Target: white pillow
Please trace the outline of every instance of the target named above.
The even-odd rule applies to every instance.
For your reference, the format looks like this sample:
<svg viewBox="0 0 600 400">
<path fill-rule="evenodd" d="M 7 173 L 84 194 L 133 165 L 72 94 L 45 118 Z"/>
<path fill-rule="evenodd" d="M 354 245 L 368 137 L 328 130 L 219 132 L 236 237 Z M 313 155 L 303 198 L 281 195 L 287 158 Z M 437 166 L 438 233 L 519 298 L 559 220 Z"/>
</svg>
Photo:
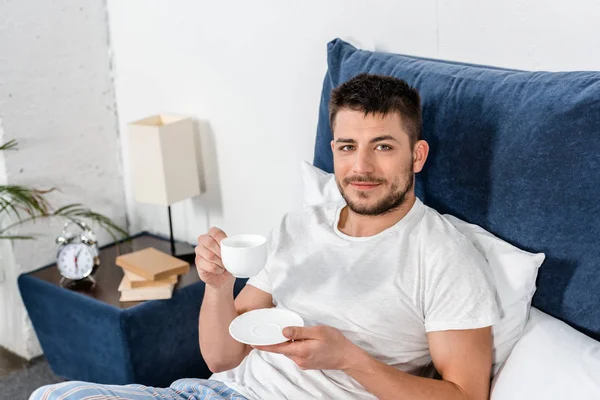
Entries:
<svg viewBox="0 0 600 400">
<path fill-rule="evenodd" d="M 329 202 L 333 202 L 343 200 L 336 183 L 333 174 L 328 173 L 314 166 L 306 161 L 302 161 L 301 166 L 303 184 L 304 188 L 303 193 L 303 198 L 304 206 L 310 206 Z"/>
<path fill-rule="evenodd" d="M 506 360 L 511 350 L 521 335 L 527 320 L 532 298 L 536 288 L 535 284 L 538 270 L 546 256 L 542 253 L 534 254 L 522 250 L 496 237 L 479 226 L 467 223 L 455 217 L 448 215 L 443 216 L 464 235 L 471 240 L 477 249 L 483 254 L 490 265 L 495 276 L 498 300 L 500 307 L 501 321 L 492 327 L 494 346 L 494 373 L 499 368 L 501 363 Z M 336 201 L 343 200 L 335 182 L 334 176 L 319 169 L 304 160 L 302 166 L 302 172 L 304 187 L 304 203 L 308 206 Z"/>
<path fill-rule="evenodd" d="M 521 338 L 492 382 L 491 400 L 525 400 L 535 399 L 556 400 L 560 399 L 585 400 L 600 399 L 600 343 L 575 330 L 563 322 L 532 307 L 529 320 Z"/>
<path fill-rule="evenodd" d="M 444 214 L 445 218 L 465 236 L 469 239 L 485 258 L 492 269 L 494 274 L 501 317 L 500 322 L 492 327 L 494 352 L 494 373 L 499 369 L 499 364 L 505 361 L 522 333 L 527 321 L 532 299 L 536 289 L 535 283 L 538 271 L 545 258 L 545 253 L 534 254 L 522 250 L 498 238 L 477 225 L 467 223 L 451 215 Z"/>
</svg>

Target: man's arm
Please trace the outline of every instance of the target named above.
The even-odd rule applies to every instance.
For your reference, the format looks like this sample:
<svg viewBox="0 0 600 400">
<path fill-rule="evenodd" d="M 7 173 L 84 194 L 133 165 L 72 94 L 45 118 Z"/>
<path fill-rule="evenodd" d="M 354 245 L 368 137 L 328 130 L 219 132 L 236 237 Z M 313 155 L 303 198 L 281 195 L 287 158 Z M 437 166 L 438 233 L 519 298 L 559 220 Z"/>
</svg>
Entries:
<svg viewBox="0 0 600 400">
<path fill-rule="evenodd" d="M 284 329 L 283 335 L 294 341 L 272 346 L 254 346 L 261 350 L 282 354 L 293 360 L 301 369 L 335 369 L 342 370 L 355 379 L 379 399 L 442 400 L 481 400 L 489 398 L 489 385 L 492 360 L 492 340 L 490 327 L 478 329 L 432 332 L 428 334 L 429 347 L 433 362 L 444 380 L 437 380 L 410 375 L 371 357 L 368 353 L 351 342 L 337 329 L 326 326 L 294 327 Z"/>
<path fill-rule="evenodd" d="M 270 294 L 250 285 L 245 286 L 234 301 L 233 292 L 235 279 L 223 266 L 220 249 L 220 242 L 227 236 L 222 230 L 212 227 L 208 233 L 198 238 L 198 245 L 195 249 L 196 255 L 195 263 L 200 278 L 205 284 L 205 292 L 199 316 L 199 338 L 200 350 L 207 365 L 212 372 L 218 372 L 230 369 L 239 365 L 252 348 L 236 341 L 229 334 L 229 325 L 237 316 L 245 312 L 256 309 L 273 307 L 272 298 Z"/>
<path fill-rule="evenodd" d="M 229 325 L 236 317 L 246 312 L 257 309 L 273 307 L 271 295 L 248 284 L 242 290 L 234 301 L 232 287 L 216 289 L 206 285 L 205 293 L 200 312 L 199 335 L 201 353 L 209 369 L 214 373 L 231 369 L 237 367 L 253 348 L 232 338 L 229 333 Z"/>
<path fill-rule="evenodd" d="M 491 327 L 478 329 L 429 332 L 428 337 L 429 347 L 433 362 L 438 371 L 442 376 L 443 380 L 437 380 L 410 375 L 374 359 L 364 352 L 352 361 L 352 365 L 344 371 L 359 382 L 369 391 L 381 399 L 443 399 L 447 400 L 456 399 L 481 400 L 489 398 L 490 375 L 492 363 L 492 344 Z"/>
</svg>

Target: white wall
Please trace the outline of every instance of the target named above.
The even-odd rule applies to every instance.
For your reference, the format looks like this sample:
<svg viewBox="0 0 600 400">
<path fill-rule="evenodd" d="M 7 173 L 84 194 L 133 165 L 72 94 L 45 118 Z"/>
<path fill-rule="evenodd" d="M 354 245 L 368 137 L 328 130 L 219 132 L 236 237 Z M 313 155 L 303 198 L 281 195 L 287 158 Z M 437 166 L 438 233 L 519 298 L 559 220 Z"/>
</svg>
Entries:
<svg viewBox="0 0 600 400">
<path fill-rule="evenodd" d="M 206 174 L 207 191 L 204 195 L 173 205 L 175 235 L 179 238 L 193 242 L 212 225 L 220 226 L 229 234 L 252 232 L 266 234 L 286 211 L 301 204 L 300 163 L 302 159 L 312 160 L 321 85 L 326 67 L 325 51 L 327 41 L 337 36 L 352 37 L 369 45 L 381 38 L 414 36 L 413 32 L 419 32 L 419 40 L 404 42 L 403 51 L 423 55 L 434 54 L 436 47 L 435 9 L 432 2 L 371 7 L 365 2 L 330 1 L 327 7 L 319 6 L 323 1 L 287 2 L 278 1 L 222 2 L 196 1 L 109 1 L 109 21 L 115 60 L 117 102 L 122 133 L 125 139 L 127 122 L 160 112 L 173 112 L 193 115 L 201 121 L 201 136 Z M 145 229 L 168 233 L 167 213 L 162 207 L 133 203 L 131 194 L 126 143 L 123 143 L 128 207 L 133 232 Z M 407 12 L 422 15 L 424 20 L 410 19 L 399 25 L 397 19 L 382 16 Z"/>
<path fill-rule="evenodd" d="M 556 71 L 563 70 L 600 70 L 600 54 L 597 50 L 600 46 L 600 0 L 525 0 L 491 1 L 465 0 L 439 0 L 438 10 L 439 22 L 439 35 L 438 58 L 457 60 L 519 69 Z"/>
<path fill-rule="evenodd" d="M 4 152 L 0 161 L 0 183 L 27 185 L 42 189 L 57 187 L 61 192 L 52 193 L 49 199 L 56 208 L 69 203 L 81 203 L 112 218 L 123 227 L 126 223 L 126 217 L 115 102 L 110 65 L 106 8 L 104 1 L 81 2 L 76 0 L 62 0 L 57 2 L 35 1 L 0 2 L 0 143 L 16 138 L 19 142 L 19 151 Z M 42 353 L 22 303 L 16 281 L 19 274 L 55 261 L 56 247 L 53 239 L 61 232 L 63 221 L 27 225 L 20 233 L 37 233 L 42 236 L 31 242 L 18 241 L 13 243 L 0 240 L 0 268 L 5 276 L 0 282 L 0 345 L 26 358 Z M 101 245 L 112 240 L 103 232 L 98 231 Z"/>
<path fill-rule="evenodd" d="M 426 0 L 417 2 L 404 0 L 310 0 L 299 2 L 270 0 L 240 1 L 188 1 L 108 0 L 109 17 L 116 68 L 116 91 L 122 137 L 126 136 L 126 123 L 151 114 L 168 111 L 193 115 L 206 125 L 202 138 L 208 191 L 202 196 L 173 206 L 176 237 L 192 241 L 212 225 L 218 225 L 230 233 L 252 232 L 266 233 L 286 211 L 301 204 L 299 165 L 303 158 L 311 161 L 322 79 L 326 69 L 326 42 L 339 36 L 364 48 L 524 69 L 600 69 L 599 40 L 600 3 L 596 0 L 585 0 L 577 2 L 532 0 L 483 2 L 475 0 Z M 133 231 L 147 229 L 168 234 L 166 211 L 155 206 L 132 202 L 125 145 L 124 166 L 128 209 Z"/>
</svg>

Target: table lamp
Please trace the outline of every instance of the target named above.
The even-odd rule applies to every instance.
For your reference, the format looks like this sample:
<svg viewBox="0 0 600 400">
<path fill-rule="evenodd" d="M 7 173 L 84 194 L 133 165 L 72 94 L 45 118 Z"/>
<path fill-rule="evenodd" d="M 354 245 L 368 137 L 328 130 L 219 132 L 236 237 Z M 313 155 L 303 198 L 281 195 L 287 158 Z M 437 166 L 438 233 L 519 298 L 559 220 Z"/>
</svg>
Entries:
<svg viewBox="0 0 600 400">
<path fill-rule="evenodd" d="M 128 124 L 129 142 L 129 154 L 134 196 L 135 201 L 167 206 L 168 210 L 170 237 L 171 255 L 193 263 L 195 258 L 195 253 L 176 255 L 171 214 L 171 205 L 175 203 L 201 194 L 198 167 L 198 162 L 194 142 L 194 131 L 193 122 L 191 117 L 161 114 L 148 117 Z"/>
</svg>

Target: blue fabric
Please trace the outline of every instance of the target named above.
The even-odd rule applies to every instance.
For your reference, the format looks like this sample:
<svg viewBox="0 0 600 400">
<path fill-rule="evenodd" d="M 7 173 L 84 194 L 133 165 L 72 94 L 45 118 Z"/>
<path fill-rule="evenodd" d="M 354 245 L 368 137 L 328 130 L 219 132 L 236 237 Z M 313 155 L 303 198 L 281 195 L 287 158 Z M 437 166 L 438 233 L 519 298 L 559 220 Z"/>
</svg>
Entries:
<svg viewBox="0 0 600 400">
<path fill-rule="evenodd" d="M 218 399 L 239 400 L 247 400 L 245 397 L 218 381 L 199 379 L 180 379 L 165 388 L 158 388 L 135 384 L 121 386 L 93 384 L 86 382 L 74 381 L 44 386 L 31 393 L 30 400 L 71 400 L 92 398 L 96 400 L 106 400 L 110 399 L 119 400 L 127 399 L 138 400 L 153 398 L 157 399 L 204 400 Z"/>
<path fill-rule="evenodd" d="M 405 80 L 420 91 L 423 106 L 424 136 L 431 148 L 429 158 L 423 171 L 417 175 L 416 192 L 423 202 L 443 213 L 449 213 L 482 227 L 525 250 L 546 253 L 547 258 L 540 270 L 533 305 L 600 341 L 600 134 L 600 72 L 527 72 L 359 50 L 337 38 L 328 44 L 328 69 L 323 85 L 313 165 L 332 173 L 333 168 L 327 107 L 331 89 L 363 72 L 394 76 Z"/>
<path fill-rule="evenodd" d="M 200 282 L 176 290 L 170 300 L 149 301 L 127 309 L 116 308 L 79 293 L 64 289 L 23 273 L 18 280 L 21 295 L 45 355 L 54 373 L 65 379 L 108 384 L 124 384 L 135 383 L 163 387 L 180 378 L 207 378 L 212 374 L 200 355 L 198 333 L 198 320 L 200 307 L 204 292 L 204 283 Z M 236 295 L 244 287 L 246 280 L 238 279 L 235 286 Z"/>
<path fill-rule="evenodd" d="M 120 310 L 94 300 L 76 292 L 60 288 L 54 285 L 27 275 L 21 275 L 18 280 L 21 295 L 41 345 L 49 364 L 56 374 L 64 378 L 118 384 L 130 383 L 131 379 L 129 357 L 123 332 L 120 328 L 121 324 Z"/>
</svg>

